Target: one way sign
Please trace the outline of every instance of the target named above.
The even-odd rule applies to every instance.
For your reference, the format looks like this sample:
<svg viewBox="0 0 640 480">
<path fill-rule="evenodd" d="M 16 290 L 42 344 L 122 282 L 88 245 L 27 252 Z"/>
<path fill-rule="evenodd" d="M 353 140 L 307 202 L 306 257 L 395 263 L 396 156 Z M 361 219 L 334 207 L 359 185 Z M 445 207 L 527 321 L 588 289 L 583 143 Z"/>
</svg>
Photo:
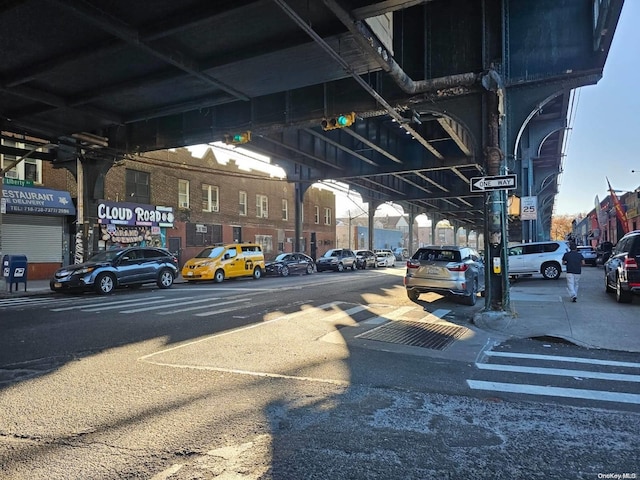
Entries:
<svg viewBox="0 0 640 480">
<path fill-rule="evenodd" d="M 509 175 L 475 177 L 471 178 L 470 187 L 471 192 L 482 192 L 506 189 L 515 189 L 517 185 L 517 178 L 515 174 Z"/>
</svg>

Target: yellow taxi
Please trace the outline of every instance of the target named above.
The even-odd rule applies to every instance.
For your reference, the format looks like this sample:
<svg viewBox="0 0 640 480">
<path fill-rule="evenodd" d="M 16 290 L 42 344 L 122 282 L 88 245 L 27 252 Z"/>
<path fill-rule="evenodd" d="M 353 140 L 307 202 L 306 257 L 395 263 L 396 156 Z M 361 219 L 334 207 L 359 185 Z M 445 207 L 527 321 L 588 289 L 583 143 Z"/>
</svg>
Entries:
<svg viewBox="0 0 640 480">
<path fill-rule="evenodd" d="M 264 255 L 260 244 L 244 243 L 232 244 L 206 247 L 199 253 L 184 264 L 181 273 L 183 278 L 188 282 L 212 280 L 219 284 L 226 278 L 252 277 L 259 280 L 264 273 L 265 265 Z"/>
</svg>

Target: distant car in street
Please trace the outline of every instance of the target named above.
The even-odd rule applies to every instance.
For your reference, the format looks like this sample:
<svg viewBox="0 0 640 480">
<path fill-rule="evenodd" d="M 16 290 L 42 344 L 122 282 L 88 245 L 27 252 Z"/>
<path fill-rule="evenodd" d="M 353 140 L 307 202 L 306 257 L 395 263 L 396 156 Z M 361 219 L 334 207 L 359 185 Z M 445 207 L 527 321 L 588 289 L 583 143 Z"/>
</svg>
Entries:
<svg viewBox="0 0 640 480">
<path fill-rule="evenodd" d="M 317 259 L 316 264 L 317 271 L 320 272 L 327 270 L 332 270 L 340 272 L 348 269 L 355 270 L 357 261 L 355 253 L 350 249 L 330 249 L 321 257 Z"/>
<path fill-rule="evenodd" d="M 640 295 L 640 230 L 635 230 L 624 235 L 618 242 L 611 253 L 611 256 L 603 266 L 605 278 L 605 290 L 608 292 L 615 292 L 617 302 L 622 303 L 629 303 L 633 300 L 633 295 Z"/>
<path fill-rule="evenodd" d="M 356 266 L 358 269 L 377 268 L 377 258 L 375 253 L 370 250 L 355 250 L 354 252 L 356 255 Z"/>
<path fill-rule="evenodd" d="M 578 251 L 583 257 L 585 264 L 590 265 L 595 267 L 597 264 L 597 253 L 595 248 L 591 246 L 583 246 L 581 245 L 576 247 Z"/>
<path fill-rule="evenodd" d="M 609 258 L 613 249 L 613 243 L 611 242 L 605 241 L 601 243 L 596 247 L 597 257 L 597 265 L 604 265 Z"/>
<path fill-rule="evenodd" d="M 83 263 L 65 266 L 56 271 L 50 281 L 50 289 L 55 292 L 89 291 L 93 290 L 100 294 L 109 294 L 119 287 L 138 288 L 144 284 L 154 283 L 161 289 L 171 288 L 178 273 L 178 260 L 174 255 L 164 249 L 152 247 L 129 247 L 129 248 L 106 250 L 93 256 Z"/>
<path fill-rule="evenodd" d="M 410 256 L 408 249 L 399 247 L 392 250 L 396 258 L 396 260 L 402 262 L 407 260 Z"/>
<path fill-rule="evenodd" d="M 265 275 L 275 275 L 285 277 L 291 274 L 311 274 L 316 271 L 315 262 L 311 257 L 303 253 L 295 252 L 291 253 L 282 253 L 278 255 L 271 261 L 265 263 Z"/>
<path fill-rule="evenodd" d="M 377 264 L 380 267 L 395 267 L 396 258 L 394 254 L 389 250 L 376 250 Z"/>
<path fill-rule="evenodd" d="M 422 293 L 433 292 L 458 298 L 468 305 L 475 305 L 477 300 L 477 294 L 485 291 L 484 275 L 485 267 L 481 256 L 477 251 L 469 247 L 451 246 L 426 246 L 418 249 L 408 261 L 404 282 L 409 299 L 416 302 Z"/>
</svg>

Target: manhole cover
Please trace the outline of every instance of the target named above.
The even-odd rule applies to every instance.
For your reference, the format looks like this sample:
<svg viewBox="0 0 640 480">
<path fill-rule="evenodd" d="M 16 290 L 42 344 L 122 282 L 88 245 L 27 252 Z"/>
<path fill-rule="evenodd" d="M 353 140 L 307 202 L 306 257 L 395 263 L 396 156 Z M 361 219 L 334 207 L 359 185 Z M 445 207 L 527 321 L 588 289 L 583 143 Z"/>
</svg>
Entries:
<svg viewBox="0 0 640 480">
<path fill-rule="evenodd" d="M 438 350 L 443 350 L 457 339 L 462 337 L 468 330 L 468 328 L 443 324 L 403 321 L 393 321 L 356 336 L 356 338 L 363 339 L 414 346 Z"/>
</svg>

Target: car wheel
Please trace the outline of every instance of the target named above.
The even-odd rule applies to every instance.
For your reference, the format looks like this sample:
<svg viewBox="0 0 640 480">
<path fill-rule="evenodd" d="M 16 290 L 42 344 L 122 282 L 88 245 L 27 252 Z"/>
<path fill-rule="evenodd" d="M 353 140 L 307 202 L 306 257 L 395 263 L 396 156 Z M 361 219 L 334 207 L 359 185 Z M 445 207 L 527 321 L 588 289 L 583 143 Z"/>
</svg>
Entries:
<svg viewBox="0 0 640 480">
<path fill-rule="evenodd" d="M 551 279 L 555 280 L 559 279 L 561 274 L 561 270 L 560 266 L 556 263 L 546 263 L 542 265 L 541 272 L 545 279 Z"/>
<path fill-rule="evenodd" d="M 262 277 L 262 269 L 258 266 L 256 266 L 253 271 L 253 279 L 258 280 Z"/>
<path fill-rule="evenodd" d="M 417 290 L 413 289 L 407 289 L 407 295 L 410 300 L 415 302 L 418 301 L 420 294 Z"/>
<path fill-rule="evenodd" d="M 471 306 L 475 305 L 477 301 L 477 296 L 478 284 L 477 279 L 473 279 L 472 286 L 469 297 L 463 297 L 464 299 L 464 304 Z"/>
<path fill-rule="evenodd" d="M 165 268 L 160 273 L 157 280 L 157 286 L 162 289 L 166 289 L 171 287 L 174 282 L 174 274 L 170 270 Z"/>
<path fill-rule="evenodd" d="M 282 277 L 286 277 L 289 276 L 290 270 L 289 272 L 289 268 L 285 265 L 286 266 L 283 266 L 280 272 L 280 274 Z"/>
<path fill-rule="evenodd" d="M 115 277 L 109 273 L 102 273 L 97 276 L 94 285 L 95 289 L 97 293 L 104 295 L 112 293 L 115 288 Z"/>
<path fill-rule="evenodd" d="M 351 270 L 354 271 L 356 270 L 357 266 L 355 262 L 353 262 L 351 266 Z"/>
<path fill-rule="evenodd" d="M 225 277 L 224 271 L 221 269 L 219 269 L 215 272 L 214 277 L 214 282 L 216 283 L 222 283 Z"/>
<path fill-rule="evenodd" d="M 337 271 L 339 272 L 343 272 L 344 270 L 344 265 L 341 263 L 340 262 L 337 266 Z"/>
<path fill-rule="evenodd" d="M 606 270 L 605 272 L 604 279 L 605 287 L 605 291 L 608 293 L 610 293 L 614 291 L 615 289 L 610 286 L 609 283 L 608 279 L 609 280 Z"/>
<path fill-rule="evenodd" d="M 312 265 L 310 263 L 306 268 L 306 274 L 312 274 L 314 273 L 314 269 Z"/>
<path fill-rule="evenodd" d="M 616 280 L 616 291 L 615 289 L 616 297 L 616 301 L 619 303 L 630 303 L 632 300 L 632 293 L 628 291 L 623 290 L 622 287 L 619 277 L 617 277 Z"/>
</svg>

